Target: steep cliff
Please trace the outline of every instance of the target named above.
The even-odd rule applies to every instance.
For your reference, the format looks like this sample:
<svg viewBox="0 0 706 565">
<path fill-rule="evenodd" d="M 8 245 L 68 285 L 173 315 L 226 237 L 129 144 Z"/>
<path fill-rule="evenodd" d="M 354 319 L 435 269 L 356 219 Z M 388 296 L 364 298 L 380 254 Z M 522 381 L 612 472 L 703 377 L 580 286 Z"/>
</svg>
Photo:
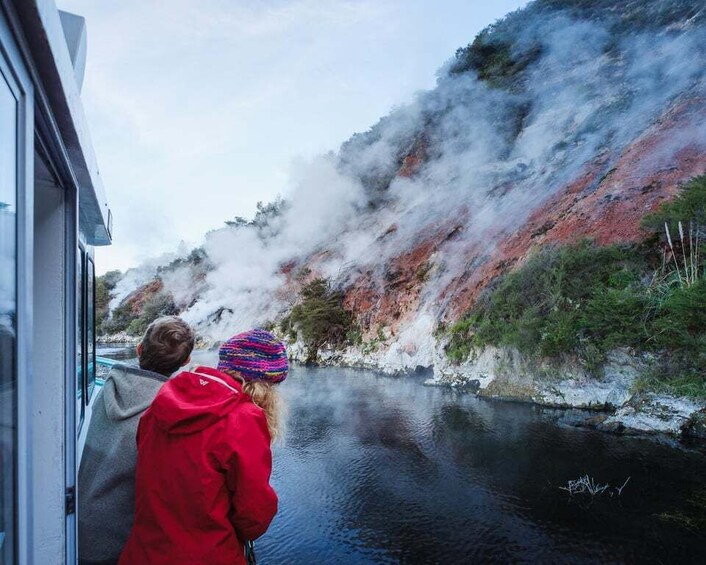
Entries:
<svg viewBox="0 0 706 565">
<path fill-rule="evenodd" d="M 254 221 L 237 220 L 208 235 L 202 251 L 206 261 L 198 270 L 188 260 L 157 273 L 155 267 L 135 271 L 118 286 L 113 306 L 136 303 L 135 294 L 151 288 L 171 294 L 176 308 L 208 340 L 217 341 L 248 326 L 271 324 L 297 334 L 296 325 L 279 324 L 301 300 L 301 288 L 322 277 L 342 295 L 342 305 L 351 316 L 346 341 L 337 338 L 335 360 L 398 370 L 435 366 L 439 375 L 455 373 L 444 353 L 448 340 L 445 330 L 466 316 L 503 276 L 518 269 L 542 249 L 573 244 L 587 238 L 599 246 L 621 244 L 637 246 L 651 237 L 641 226 L 644 217 L 675 196 L 681 184 L 706 171 L 706 13 L 703 1 L 592 0 L 538 0 L 487 28 L 439 69 L 437 86 L 344 143 L 337 154 L 323 157 L 294 174 L 288 200 L 261 208 Z"/>
</svg>

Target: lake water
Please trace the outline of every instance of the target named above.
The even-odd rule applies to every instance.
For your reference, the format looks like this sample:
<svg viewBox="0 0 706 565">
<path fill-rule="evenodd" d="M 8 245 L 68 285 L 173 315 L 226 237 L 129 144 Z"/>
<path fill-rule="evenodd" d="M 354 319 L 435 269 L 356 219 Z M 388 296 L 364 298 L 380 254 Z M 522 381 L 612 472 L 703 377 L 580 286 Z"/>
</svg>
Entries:
<svg viewBox="0 0 706 565">
<path fill-rule="evenodd" d="M 664 518 L 663 513 L 700 514 L 690 501 L 705 487 L 706 453 L 702 446 L 645 438 L 620 437 L 572 426 L 572 413 L 527 405 L 486 401 L 461 392 L 424 386 L 422 377 L 391 378 L 366 370 L 294 368 L 281 390 L 290 408 L 285 443 L 275 446 L 273 484 L 280 497 L 280 511 L 267 534 L 255 543 L 260 564 L 315 564 L 404 563 L 417 564 L 522 563 L 706 563 L 705 534 Z M 559 487 L 586 474 L 601 483 L 619 486 L 630 478 L 621 495 L 570 495 Z M 212 361 L 208 354 L 198 362 Z"/>
</svg>

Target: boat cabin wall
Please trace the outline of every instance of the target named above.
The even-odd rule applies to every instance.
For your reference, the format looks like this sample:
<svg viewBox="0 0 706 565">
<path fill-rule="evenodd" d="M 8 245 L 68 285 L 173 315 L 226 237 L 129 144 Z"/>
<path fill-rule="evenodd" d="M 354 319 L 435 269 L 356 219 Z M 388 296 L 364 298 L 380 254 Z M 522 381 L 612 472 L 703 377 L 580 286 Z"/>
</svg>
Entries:
<svg viewBox="0 0 706 565">
<path fill-rule="evenodd" d="M 110 215 L 83 116 L 78 89 L 58 11 L 52 0 L 0 0 L 0 245 L 0 424 L 0 563 L 76 563 L 76 507 L 75 490 L 80 451 L 95 394 L 95 256 L 93 244 L 110 244 Z"/>
</svg>

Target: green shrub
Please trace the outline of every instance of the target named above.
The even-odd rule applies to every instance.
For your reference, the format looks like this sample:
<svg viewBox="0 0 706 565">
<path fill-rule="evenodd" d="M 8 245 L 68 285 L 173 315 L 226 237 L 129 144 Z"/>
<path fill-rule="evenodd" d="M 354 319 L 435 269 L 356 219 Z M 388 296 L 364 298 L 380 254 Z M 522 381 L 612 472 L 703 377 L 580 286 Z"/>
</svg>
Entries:
<svg viewBox="0 0 706 565">
<path fill-rule="evenodd" d="M 132 311 L 131 305 L 124 301 L 113 310 L 110 318 L 105 319 L 101 324 L 100 333 L 109 335 L 125 331 L 135 316 Z"/>
<path fill-rule="evenodd" d="M 112 298 L 112 292 L 123 274 L 119 271 L 116 270 L 108 272 L 101 276 L 95 278 L 95 312 L 97 333 L 100 335 L 105 332 L 103 326 L 107 319 L 109 314 L 109 305 Z"/>
<path fill-rule="evenodd" d="M 682 222 L 687 227 L 691 221 L 706 229 L 706 174 L 693 178 L 682 186 L 676 198 L 669 202 L 662 204 L 656 212 L 646 215 L 642 222 L 643 227 L 664 236 L 664 224 L 667 223 L 672 233 L 678 233 L 678 222 Z"/>
<path fill-rule="evenodd" d="M 297 333 L 295 329 L 292 324 L 291 315 L 283 317 L 280 321 L 279 327 L 281 332 L 286 335 L 291 342 L 295 342 L 297 339 Z"/>
<path fill-rule="evenodd" d="M 103 321 L 101 328 L 101 333 L 110 335 L 124 331 L 130 335 L 136 337 L 142 336 L 148 325 L 158 317 L 170 315 L 175 315 L 179 313 L 171 294 L 161 290 L 146 297 L 140 309 L 136 312 L 136 307 L 130 299 L 124 300 L 119 306 L 114 309 L 110 318 Z"/>
<path fill-rule="evenodd" d="M 640 385 L 674 394 L 706 398 L 706 286 L 703 241 L 706 236 L 706 176 L 698 176 L 684 184 L 674 199 L 661 205 L 656 212 L 645 217 L 642 226 L 658 234 L 663 241 L 668 238 L 663 225 L 667 224 L 673 240 L 667 243 L 672 256 L 671 261 L 664 255 L 660 282 L 652 293 L 653 322 L 650 328 L 649 345 L 655 350 L 665 352 L 658 359 L 650 373 L 643 378 Z M 679 232 L 680 222 L 684 235 L 683 240 Z"/>
<path fill-rule="evenodd" d="M 607 352 L 621 346 L 656 354 L 653 366 L 637 385 L 643 390 L 658 390 L 682 395 L 706 397 L 706 279 L 700 278 L 688 287 L 673 276 L 653 277 L 647 250 L 637 246 L 617 246 L 597 247 L 587 242 L 576 245 L 542 251 L 520 268 L 501 278 L 493 288 L 488 290 L 466 316 L 448 329 L 451 338 L 445 354 L 454 362 L 465 361 L 475 346 L 511 346 L 530 356 L 555 358 L 567 354 L 576 355 L 591 373 L 599 374 Z"/>
<path fill-rule="evenodd" d="M 659 304 L 652 327 L 653 331 L 652 342 L 655 349 L 667 351 L 668 354 L 659 359 L 654 371 L 653 380 L 661 381 L 665 388 L 677 388 L 692 396 L 706 397 L 706 280 L 702 279 L 691 286 L 672 285 Z"/>
<path fill-rule="evenodd" d="M 360 346 L 363 342 L 362 335 L 362 331 L 360 327 L 356 324 L 352 324 L 346 333 L 346 341 L 349 345 L 356 346 Z"/>
<path fill-rule="evenodd" d="M 448 358 L 454 362 L 459 363 L 468 358 L 471 352 L 474 342 L 472 331 L 475 325 L 476 319 L 472 313 L 471 316 L 462 319 L 447 329 L 451 336 L 451 340 L 446 349 L 446 354 Z"/>
<path fill-rule="evenodd" d="M 685 372 L 684 368 L 682 363 L 671 363 L 669 358 L 664 358 L 659 360 L 644 374 L 639 377 L 635 386 L 636 392 L 656 392 L 668 394 L 680 397 L 688 397 L 706 399 L 706 380 L 701 372 Z"/>
<path fill-rule="evenodd" d="M 512 346 L 525 353 L 547 357 L 555 357 L 567 353 L 581 354 L 588 341 L 603 353 L 618 345 L 633 345 L 646 337 L 642 321 L 644 303 L 641 276 L 647 269 L 646 260 L 633 248 L 617 246 L 597 247 L 586 241 L 572 246 L 544 250 L 532 258 L 522 267 L 500 279 L 494 288 L 485 293 L 468 315 L 450 329 L 451 339 L 447 353 L 455 362 L 466 358 L 472 347 L 489 345 Z"/>
<path fill-rule="evenodd" d="M 319 349 L 326 344 L 333 346 L 341 346 L 346 342 L 348 333 L 351 328 L 352 320 L 351 314 L 342 307 L 343 293 L 332 288 L 327 280 L 319 278 L 312 281 L 303 287 L 300 301 L 292 310 L 288 320 L 286 330 L 293 330 L 300 334 L 307 348 L 307 362 L 316 363 Z"/>
<path fill-rule="evenodd" d="M 129 324 L 126 329 L 126 333 L 134 337 L 139 337 L 143 336 L 149 324 L 147 322 L 144 318 L 140 317 L 132 320 Z"/>
<path fill-rule="evenodd" d="M 492 87 L 499 88 L 511 86 L 513 77 L 519 74 L 530 64 L 539 58 L 541 51 L 540 46 L 532 46 L 521 52 L 514 53 L 512 44 L 507 40 L 499 37 L 495 30 L 503 24 L 499 23 L 487 28 L 477 35 L 471 44 L 456 51 L 455 60 L 450 69 L 451 74 L 461 74 L 472 70 L 476 72 L 479 79 L 486 82 Z"/>
<path fill-rule="evenodd" d="M 125 331 L 130 335 L 136 337 L 141 337 L 144 333 L 151 322 L 162 316 L 177 315 L 178 311 L 170 294 L 164 292 L 160 292 L 150 297 L 144 303 L 141 314 L 130 322 Z"/>
<path fill-rule="evenodd" d="M 660 347 L 697 354 L 706 350 L 706 280 L 702 279 L 689 287 L 673 287 L 661 304 L 654 323 L 654 341 Z"/>
<path fill-rule="evenodd" d="M 638 347 L 645 343 L 650 337 L 649 327 L 651 314 L 649 298 L 644 287 L 636 287 L 631 286 L 623 288 L 607 288 L 594 294 L 584 307 L 580 324 L 585 329 L 585 337 L 602 351 L 608 351 L 620 346 Z"/>
<path fill-rule="evenodd" d="M 417 280 L 423 283 L 424 282 L 428 281 L 430 272 L 432 267 L 431 263 L 428 261 L 419 266 L 417 273 Z"/>
</svg>

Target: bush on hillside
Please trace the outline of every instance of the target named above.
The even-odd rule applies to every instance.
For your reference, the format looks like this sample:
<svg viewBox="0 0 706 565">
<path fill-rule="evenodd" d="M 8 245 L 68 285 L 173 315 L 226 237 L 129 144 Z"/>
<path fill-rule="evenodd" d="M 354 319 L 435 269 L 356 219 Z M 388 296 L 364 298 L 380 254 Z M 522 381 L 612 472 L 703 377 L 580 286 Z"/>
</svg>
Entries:
<svg viewBox="0 0 706 565">
<path fill-rule="evenodd" d="M 492 87 L 499 88 L 510 86 L 511 79 L 520 73 L 530 64 L 539 58 L 542 50 L 538 45 L 527 49 L 521 53 L 515 53 L 511 44 L 503 39 L 495 37 L 494 31 L 495 27 L 491 26 L 479 34 L 471 44 L 456 51 L 455 60 L 449 71 L 452 75 L 473 71 L 477 73 L 479 79 L 486 82 Z"/>
<path fill-rule="evenodd" d="M 151 322 L 163 316 L 177 315 L 179 312 L 170 293 L 162 291 L 152 296 L 148 297 L 143 306 L 142 312 L 139 317 L 132 320 L 126 330 L 129 335 L 136 337 L 141 337 L 144 333 Z"/>
<path fill-rule="evenodd" d="M 666 222 L 670 230 L 674 234 L 678 234 L 678 222 L 682 222 L 683 226 L 688 226 L 690 222 L 699 226 L 703 238 L 706 227 L 706 174 L 693 178 L 682 186 L 676 198 L 669 202 L 662 204 L 656 212 L 646 215 L 642 223 L 643 228 L 650 230 L 664 237 L 665 232 L 664 227 Z"/>
<path fill-rule="evenodd" d="M 109 314 L 109 305 L 112 298 L 112 293 L 123 274 L 119 270 L 114 270 L 105 273 L 104 275 L 100 276 L 95 279 L 95 315 L 97 332 L 101 334 L 103 325 L 107 319 Z"/>
<path fill-rule="evenodd" d="M 617 246 L 597 247 L 587 241 L 573 246 L 545 250 L 529 260 L 524 266 L 500 279 L 495 287 L 486 292 L 465 318 L 450 328 L 452 338 L 447 352 L 452 359 L 458 361 L 465 359 L 473 346 L 497 345 L 514 347 L 525 353 L 551 357 L 571 352 L 580 352 L 588 342 L 605 352 L 615 343 L 635 342 L 643 337 L 638 325 L 631 321 L 640 317 L 639 289 L 646 266 L 646 261 L 629 248 Z M 610 310 L 610 319 L 601 318 Z"/>
<path fill-rule="evenodd" d="M 348 333 L 352 328 L 352 315 L 344 309 L 342 304 L 343 294 L 339 291 L 332 288 L 326 279 L 318 278 L 303 286 L 299 303 L 294 306 L 289 317 L 284 319 L 281 324 L 281 329 L 291 335 L 300 335 L 307 348 L 307 362 L 316 363 L 319 349 L 325 345 L 340 346 L 346 342 Z"/>
<path fill-rule="evenodd" d="M 654 372 L 653 379 L 656 388 L 662 388 L 670 392 L 693 396 L 706 397 L 706 282 L 703 278 L 690 286 L 672 285 L 661 304 L 652 328 L 652 338 L 654 347 L 669 353 L 659 360 Z"/>
<path fill-rule="evenodd" d="M 145 295 L 140 309 L 136 311 L 134 302 L 128 298 L 112 311 L 111 316 L 102 323 L 99 334 L 108 335 L 124 332 L 133 337 L 141 337 L 150 323 L 161 316 L 175 315 L 179 313 L 171 294 L 159 289 L 156 293 Z M 145 287 L 135 292 L 145 292 Z"/>
<path fill-rule="evenodd" d="M 490 345 L 514 347 L 529 356 L 554 357 L 570 354 L 578 356 L 592 372 L 598 374 L 607 352 L 618 347 L 626 347 L 655 353 L 657 360 L 651 373 L 643 381 L 644 387 L 706 398 L 706 280 L 703 241 L 706 224 L 706 176 L 700 176 L 685 184 L 676 198 L 645 218 L 642 225 L 666 240 L 665 222 L 673 234 L 679 234 L 679 222 L 692 228 L 682 240 L 674 238 L 669 247 L 672 257 L 667 259 L 665 247 L 656 247 L 654 236 L 644 245 L 599 247 L 587 242 L 569 246 L 543 250 L 518 269 L 504 276 L 482 296 L 464 318 L 448 329 L 451 337 L 447 349 L 448 357 L 457 362 L 467 359 L 473 348 Z M 691 279 L 678 273 L 679 268 L 685 273 L 684 262 L 690 265 Z M 663 266 L 655 270 L 661 256 Z"/>
</svg>

